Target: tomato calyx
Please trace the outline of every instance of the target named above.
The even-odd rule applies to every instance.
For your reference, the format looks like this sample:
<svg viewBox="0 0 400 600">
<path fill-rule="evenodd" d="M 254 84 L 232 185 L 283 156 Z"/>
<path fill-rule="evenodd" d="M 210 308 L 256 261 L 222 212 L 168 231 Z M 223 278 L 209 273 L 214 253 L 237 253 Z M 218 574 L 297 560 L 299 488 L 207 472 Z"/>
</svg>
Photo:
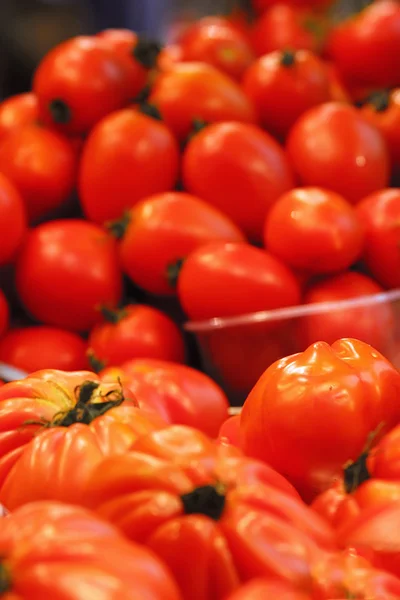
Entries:
<svg viewBox="0 0 400 600">
<path fill-rule="evenodd" d="M 143 104 L 147 102 L 150 96 L 152 89 L 150 85 L 146 84 L 142 89 L 132 101 L 133 104 L 139 104 L 139 105 Z"/>
<path fill-rule="evenodd" d="M 49 110 L 53 121 L 57 124 L 63 125 L 67 124 L 71 121 L 72 117 L 71 109 L 69 107 L 62 99 L 57 98 L 51 101 L 49 105 Z"/>
<path fill-rule="evenodd" d="M 128 313 L 125 308 L 112 309 L 112 308 L 105 306 L 101 306 L 99 310 L 103 317 L 105 321 L 113 324 L 117 324 L 126 317 Z"/>
<path fill-rule="evenodd" d="M 376 112 L 384 112 L 389 108 L 391 99 L 390 94 L 390 90 L 380 90 L 372 93 L 367 98 L 365 103 L 370 105 L 374 108 Z"/>
<path fill-rule="evenodd" d="M 284 67 L 291 67 L 295 64 L 296 60 L 296 52 L 292 50 L 287 49 L 283 51 L 282 51 L 281 55 L 280 64 Z"/>
<path fill-rule="evenodd" d="M 106 368 L 107 365 L 106 362 L 97 357 L 95 353 L 92 349 L 88 349 L 86 355 L 90 366 L 92 370 L 96 373 L 98 373 Z"/>
<path fill-rule="evenodd" d="M 133 56 L 141 65 L 147 69 L 153 69 L 157 64 L 157 60 L 159 55 L 162 50 L 162 45 L 158 42 L 154 40 L 150 40 L 142 37 L 138 41 L 133 50 Z"/>
<path fill-rule="evenodd" d="M 8 570 L 4 564 L 0 562 L 0 595 L 2 595 L 9 591 L 10 591 L 11 587 L 12 587 L 10 574 Z"/>
<path fill-rule="evenodd" d="M 371 449 L 375 440 L 384 426 L 382 422 L 377 428 L 377 429 L 369 434 L 366 444 L 361 454 L 357 460 L 346 465 L 344 469 L 344 487 L 347 494 L 350 494 L 354 492 L 365 482 L 372 478 L 372 477 L 368 468 L 368 461 Z"/>
<path fill-rule="evenodd" d="M 180 272 L 186 259 L 178 259 L 174 262 L 167 265 L 166 275 L 169 286 L 174 289 L 176 288 Z"/>
<path fill-rule="evenodd" d="M 105 226 L 107 230 L 115 239 L 120 240 L 123 238 L 131 221 L 131 216 L 129 211 L 126 211 L 120 219 L 107 222 Z"/>
<path fill-rule="evenodd" d="M 140 104 L 138 108 L 139 112 L 143 114 L 156 120 L 161 121 L 163 120 L 162 116 L 158 108 L 153 104 L 151 104 L 147 102 L 144 102 Z"/>
<path fill-rule="evenodd" d="M 184 508 L 184 512 L 186 515 L 195 514 L 202 514 L 216 521 L 220 519 L 224 510 L 226 501 L 225 488 L 223 485 L 219 483 L 215 485 L 207 485 L 196 488 L 191 492 L 181 496 L 181 500 Z"/>
</svg>

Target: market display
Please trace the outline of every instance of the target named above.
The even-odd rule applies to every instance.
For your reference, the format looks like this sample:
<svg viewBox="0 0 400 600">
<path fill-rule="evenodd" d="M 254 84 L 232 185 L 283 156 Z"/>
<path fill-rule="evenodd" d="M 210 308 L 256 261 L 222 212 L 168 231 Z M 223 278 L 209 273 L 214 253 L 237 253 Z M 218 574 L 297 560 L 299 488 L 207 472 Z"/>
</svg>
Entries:
<svg viewBox="0 0 400 600">
<path fill-rule="evenodd" d="M 253 18 L 239 11 L 191 22 L 164 45 L 123 28 L 66 40 L 50 51 L 37 66 L 30 91 L 0 102 L 0 377 L 0 448 L 0 598 L 13 600 L 400 600 L 400 4 L 394 0 L 375 0 L 349 18 L 337 16 L 329 0 L 253 0 Z"/>
</svg>

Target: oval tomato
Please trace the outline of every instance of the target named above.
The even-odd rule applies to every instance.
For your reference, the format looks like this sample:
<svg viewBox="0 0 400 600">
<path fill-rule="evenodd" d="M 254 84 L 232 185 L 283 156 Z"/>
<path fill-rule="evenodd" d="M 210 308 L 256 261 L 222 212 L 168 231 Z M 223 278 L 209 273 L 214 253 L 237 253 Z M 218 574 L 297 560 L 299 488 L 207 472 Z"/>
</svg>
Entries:
<svg viewBox="0 0 400 600">
<path fill-rule="evenodd" d="M 240 590 L 229 596 L 228 600 L 265 600 L 269 598 L 279 598 L 279 600 L 311 600 L 311 596 L 298 589 L 297 587 L 279 580 L 257 579 L 241 587 Z"/>
<path fill-rule="evenodd" d="M 148 101 L 157 107 L 166 123 L 181 141 L 185 140 L 192 131 L 195 120 L 201 120 L 208 123 L 226 121 L 255 122 L 254 110 L 250 102 L 238 84 L 229 77 L 210 65 L 198 62 L 179 63 L 157 77 L 155 81 Z"/>
<path fill-rule="evenodd" d="M 245 241 L 243 235 L 233 222 L 221 212 L 195 196 L 180 192 L 169 192 L 147 198 L 134 207 L 122 220 L 111 225 L 111 229 L 119 238 L 121 227 L 123 232 L 119 247 L 119 252 L 123 271 L 138 285 L 148 292 L 155 294 L 168 295 L 175 295 L 176 276 L 179 266 L 189 253 L 200 246 L 215 240 L 238 242 Z"/>
<path fill-rule="evenodd" d="M 82 208 L 89 219 L 99 223 L 114 219 L 120 218 L 125 210 L 131 208 L 140 200 L 150 195 L 170 190 L 174 187 L 178 177 L 179 163 L 179 152 L 177 143 L 172 134 L 164 124 L 133 109 L 128 109 L 113 113 L 99 123 L 90 134 L 83 151 L 79 179 L 79 189 Z"/>
<path fill-rule="evenodd" d="M 61 329 L 44 326 L 33 326 L 31 327 L 22 327 L 11 329 L 0 342 L 0 360 L 19 369 L 29 373 L 43 369 L 54 369 L 70 371 L 85 370 L 88 366 L 86 351 L 87 343 L 77 334 Z"/>
<path fill-rule="evenodd" d="M 99 308 L 102 304 L 116 306 L 120 299 L 122 288 L 122 280 L 119 268 L 116 244 L 115 240 L 96 225 L 78 219 L 50 221 L 37 227 L 30 232 L 18 258 L 16 270 L 16 285 L 22 302 L 31 315 L 46 324 L 77 331 L 86 331 L 101 319 Z"/>
<path fill-rule="evenodd" d="M 282 148 L 268 133 L 248 124 L 230 122 L 210 125 L 194 136 L 187 146 L 183 159 L 183 180 L 186 189 L 218 208 L 226 214 L 254 241 L 261 241 L 264 221 L 269 209 L 277 198 L 294 186 L 293 176 L 286 156 Z"/>
<path fill-rule="evenodd" d="M 349 267 L 361 256 L 364 242 L 364 234 L 361 224 L 353 207 L 341 196 L 333 192 L 319 188 L 297 188 L 281 196 L 270 210 L 265 225 L 264 235 L 265 245 L 268 250 L 292 267 L 314 273 L 326 273 L 343 270 Z"/>
<path fill-rule="evenodd" d="M 261 123 L 269 132 L 280 138 L 285 138 L 298 117 L 307 110 L 331 99 L 329 74 L 324 62 L 311 52 L 307 50 L 294 51 L 290 50 L 279 50 L 265 55 L 258 59 L 246 72 L 243 84 L 245 91 L 255 106 Z"/>
<path fill-rule="evenodd" d="M 10 180 L 0 173 L 0 212 L 1 216 L 0 221 L 0 265 L 4 265 L 12 262 L 23 240 L 27 233 L 27 219 L 26 210 L 23 199 L 17 189 Z"/>
<path fill-rule="evenodd" d="M 3 100 L 0 104 L 0 140 L 2 140 L 11 132 L 22 126 L 30 124 L 37 120 L 39 111 L 37 97 L 31 92 L 22 93 Z"/>
<path fill-rule="evenodd" d="M 8 327 L 9 321 L 9 308 L 7 299 L 2 290 L 0 288 L 0 336 L 3 336 Z"/>
<path fill-rule="evenodd" d="M 389 156 L 385 141 L 381 133 L 373 126 L 354 108 L 343 103 L 332 102 L 315 107 L 303 114 L 293 127 L 288 137 L 287 150 L 296 174 L 303 185 L 324 187 L 342 195 L 351 202 L 356 203 L 368 194 L 385 187 L 389 179 Z"/>
</svg>

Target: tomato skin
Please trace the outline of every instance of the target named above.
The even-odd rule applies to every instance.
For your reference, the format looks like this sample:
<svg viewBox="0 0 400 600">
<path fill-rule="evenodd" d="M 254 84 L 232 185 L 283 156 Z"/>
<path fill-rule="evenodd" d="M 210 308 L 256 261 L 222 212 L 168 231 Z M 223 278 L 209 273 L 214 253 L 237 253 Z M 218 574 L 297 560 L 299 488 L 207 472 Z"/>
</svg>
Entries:
<svg viewBox="0 0 400 600">
<path fill-rule="evenodd" d="M 240 448 L 240 415 L 233 415 L 226 420 L 221 427 L 219 432 L 218 439 L 222 444 L 226 442 Z"/>
<path fill-rule="evenodd" d="M 45 324 L 77 331 L 88 330 L 102 318 L 98 309 L 102 304 L 115 306 L 119 302 L 122 290 L 122 279 L 119 267 L 115 240 L 96 225 L 78 219 L 50 221 L 37 227 L 30 232 L 20 253 L 16 267 L 16 283 L 18 292 L 24 305 L 31 315 Z"/>
<path fill-rule="evenodd" d="M 193 121 L 197 119 L 210 123 L 224 121 L 255 122 L 254 109 L 239 85 L 228 76 L 209 65 L 199 62 L 178 63 L 169 70 L 160 74 L 156 79 L 148 101 L 159 109 L 162 117 L 167 125 L 181 142 L 186 140 L 193 128 Z"/>
<path fill-rule="evenodd" d="M 28 92 L 12 96 L 4 100 L 0 104 L 0 140 L 2 140 L 11 132 L 22 126 L 30 124 L 37 120 L 39 111 L 37 98 L 32 92 Z"/>
<path fill-rule="evenodd" d="M 22 242 L 27 233 L 27 218 L 26 211 L 23 199 L 15 186 L 7 177 L 0 173 L 0 212 L 1 216 L 0 223 L 0 265 L 4 265 L 13 261 Z"/>
<path fill-rule="evenodd" d="M 157 64 L 157 68 L 162 72 L 173 70 L 174 66 L 182 61 L 183 54 L 182 49 L 179 44 L 170 44 L 165 46 L 161 51 L 158 57 Z"/>
<path fill-rule="evenodd" d="M 147 196 L 167 191 L 173 188 L 178 177 L 179 163 L 179 151 L 177 143 L 170 131 L 163 123 L 131 109 L 127 109 L 113 113 L 99 123 L 92 131 L 84 147 L 79 176 L 79 188 L 81 204 L 87 218 L 99 224 L 122 216 L 125 211 Z M 111 194 L 113 201 L 109 202 Z"/>
<path fill-rule="evenodd" d="M 265 600 L 269 598 L 279 598 L 279 600 L 311 600 L 311 596 L 303 592 L 290 584 L 276 580 L 262 579 L 257 579 L 245 585 L 239 590 L 230 596 L 229 596 L 228 600 Z"/>
<path fill-rule="evenodd" d="M 297 188 L 281 196 L 270 210 L 265 225 L 264 235 L 265 247 L 291 267 L 314 273 L 326 273 L 338 271 L 348 268 L 361 256 L 364 243 L 364 234 L 361 224 L 353 207 L 341 195 L 319 188 Z"/>
<path fill-rule="evenodd" d="M 388 151 L 382 134 L 374 127 L 354 108 L 343 103 L 331 102 L 312 108 L 301 116 L 290 132 L 287 143 L 287 151 L 295 172 L 303 185 L 324 187 L 342 195 L 352 203 L 356 203 L 368 194 L 387 186 L 390 172 Z"/>
<path fill-rule="evenodd" d="M 266 461 L 289 479 L 307 500 L 311 500 L 321 491 L 328 488 L 346 463 L 357 458 L 364 448 L 368 435 L 384 422 L 386 432 L 398 422 L 399 416 L 398 398 L 400 393 L 400 373 L 381 355 L 368 345 L 356 340 L 343 339 L 330 346 L 324 342 L 316 342 L 304 352 L 287 357 L 269 367 L 253 389 L 245 402 L 241 417 L 241 445 L 246 454 Z M 290 410 L 291 419 L 286 418 Z"/>
<path fill-rule="evenodd" d="M 271 133 L 279 138 L 285 138 L 296 121 L 305 111 L 313 107 L 331 100 L 329 75 L 325 65 L 322 60 L 308 50 L 299 50 L 295 52 L 288 50 L 282 51 L 278 50 L 263 56 L 253 63 L 247 71 L 243 83 L 245 91 L 256 107 L 261 124 Z"/>
<path fill-rule="evenodd" d="M 367 343 L 385 354 L 390 344 L 395 321 L 394 310 L 388 301 L 375 304 L 327 311 L 316 314 L 304 316 L 299 326 L 299 334 L 302 346 L 306 347 L 317 340 L 322 340 L 330 344 L 345 335 L 350 335 L 354 338 Z M 353 298 L 378 294 L 384 291 L 381 286 L 368 276 L 355 272 L 345 272 L 329 278 L 311 286 L 305 294 L 303 300 L 305 304 L 310 304 L 322 302 L 336 302 Z"/>
<path fill-rule="evenodd" d="M 337 102 L 343 102 L 348 104 L 352 104 L 352 98 L 349 91 L 348 87 L 344 81 L 336 66 L 333 62 L 326 60 L 325 65 L 327 70 L 330 83 L 330 90 L 331 100 Z"/>
<path fill-rule="evenodd" d="M 79 336 L 71 332 L 60 329 L 44 326 L 12 328 L 0 342 L 0 361 L 4 362 L 29 373 L 47 368 L 71 371 L 84 370 L 88 368 L 88 362 L 86 358 L 86 342 Z"/>
<path fill-rule="evenodd" d="M 208 126 L 190 140 L 183 157 L 183 178 L 185 189 L 205 200 L 228 215 L 253 241 L 261 241 L 264 221 L 269 209 L 277 198 L 294 186 L 293 175 L 285 153 L 280 145 L 267 133 L 249 124 L 229 122 Z"/>
<path fill-rule="evenodd" d="M 4 335 L 8 327 L 9 321 L 9 308 L 7 299 L 5 295 L 0 288 L 0 337 Z"/>
<path fill-rule="evenodd" d="M 245 241 L 243 234 L 227 216 L 201 199 L 186 193 L 178 192 L 168 192 L 147 198 L 135 206 L 130 213 L 127 226 L 119 245 L 119 252 L 123 271 L 138 285 L 150 293 L 173 296 L 176 292 L 174 282 L 170 271 L 177 262 L 185 258 L 192 251 L 203 244 L 216 240 L 238 242 Z"/>
<path fill-rule="evenodd" d="M 267 252 L 246 244 L 222 243 L 207 244 L 193 252 L 184 263 L 178 279 L 178 296 L 183 309 L 190 319 L 199 321 L 219 317 L 226 317 L 247 314 L 254 312 L 298 304 L 300 297 L 300 291 L 298 283 L 294 276 L 284 264 Z"/>
</svg>

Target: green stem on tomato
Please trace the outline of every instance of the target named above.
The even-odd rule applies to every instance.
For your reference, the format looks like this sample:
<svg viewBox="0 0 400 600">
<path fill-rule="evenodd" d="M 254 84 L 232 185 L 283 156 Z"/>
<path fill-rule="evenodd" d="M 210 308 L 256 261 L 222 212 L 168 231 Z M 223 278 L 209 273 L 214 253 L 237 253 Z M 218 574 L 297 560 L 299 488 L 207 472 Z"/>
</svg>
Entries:
<svg viewBox="0 0 400 600">
<path fill-rule="evenodd" d="M 184 508 L 184 512 L 186 515 L 193 514 L 201 514 L 207 516 L 212 519 L 218 521 L 221 517 L 224 510 L 226 501 L 225 490 L 222 486 L 217 484 L 218 485 L 210 485 L 199 487 L 188 493 L 181 496 L 181 500 Z"/>
<path fill-rule="evenodd" d="M 133 50 L 133 56 L 141 65 L 147 69 L 153 69 L 157 64 L 158 56 L 162 50 L 162 46 L 159 42 L 142 37 L 138 41 L 136 45 Z"/>
<path fill-rule="evenodd" d="M 176 288 L 180 272 L 186 259 L 178 259 L 174 262 L 169 264 L 167 267 L 166 275 L 169 286 L 174 289 Z"/>
<path fill-rule="evenodd" d="M 71 109 L 69 107 L 62 99 L 57 98 L 51 101 L 49 105 L 49 109 L 52 119 L 55 123 L 60 125 L 67 124 L 71 121 L 72 117 Z"/>
</svg>

